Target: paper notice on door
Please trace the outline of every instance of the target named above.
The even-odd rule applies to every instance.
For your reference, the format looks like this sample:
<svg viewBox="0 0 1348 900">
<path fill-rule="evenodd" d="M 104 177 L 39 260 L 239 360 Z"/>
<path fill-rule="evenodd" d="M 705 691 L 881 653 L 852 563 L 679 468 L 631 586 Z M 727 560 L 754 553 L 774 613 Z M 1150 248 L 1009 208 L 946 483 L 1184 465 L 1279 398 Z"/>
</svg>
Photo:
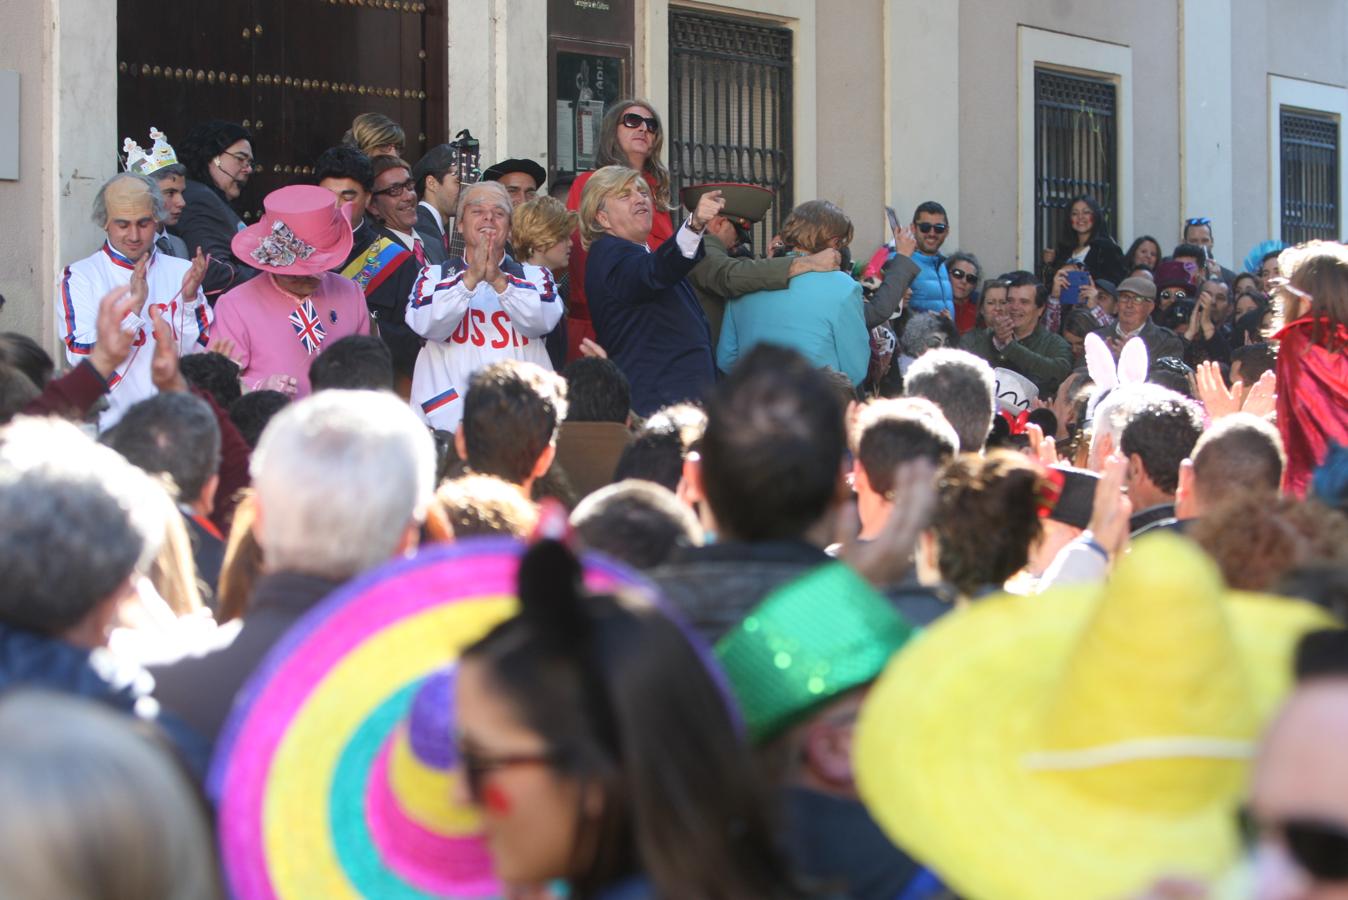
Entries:
<svg viewBox="0 0 1348 900">
<path fill-rule="evenodd" d="M 558 171 L 576 172 L 575 119 L 571 101 L 559 100 L 556 104 L 556 164 Z"/>
</svg>

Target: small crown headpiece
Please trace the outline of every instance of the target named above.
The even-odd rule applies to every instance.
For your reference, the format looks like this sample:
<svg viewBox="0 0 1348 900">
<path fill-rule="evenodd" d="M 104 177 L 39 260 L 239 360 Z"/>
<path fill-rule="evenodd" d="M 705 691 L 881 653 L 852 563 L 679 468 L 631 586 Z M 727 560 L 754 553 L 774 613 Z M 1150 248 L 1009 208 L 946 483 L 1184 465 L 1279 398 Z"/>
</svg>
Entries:
<svg viewBox="0 0 1348 900">
<path fill-rule="evenodd" d="M 178 163 L 176 154 L 172 146 L 165 140 L 165 135 L 152 125 L 148 134 L 154 143 L 147 154 L 132 138 L 126 138 L 123 143 L 124 164 L 126 171 L 144 175 L 150 175 L 159 170 Z"/>
</svg>

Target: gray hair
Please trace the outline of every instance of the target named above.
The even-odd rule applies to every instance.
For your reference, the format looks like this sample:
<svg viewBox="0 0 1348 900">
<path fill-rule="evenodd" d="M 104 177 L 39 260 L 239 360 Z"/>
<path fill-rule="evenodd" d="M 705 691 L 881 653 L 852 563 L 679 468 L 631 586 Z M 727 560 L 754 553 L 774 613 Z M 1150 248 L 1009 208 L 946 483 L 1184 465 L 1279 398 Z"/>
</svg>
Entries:
<svg viewBox="0 0 1348 900">
<path fill-rule="evenodd" d="M 221 438 L 217 418 L 207 402 L 189 393 L 170 392 L 156 395 L 133 405 L 116 425 L 102 436 L 102 441 L 120 453 L 132 463 L 148 473 L 167 475 L 171 480 L 179 503 L 196 504 L 206 485 L 219 468 Z"/>
<path fill-rule="evenodd" d="M 950 348 L 942 348 L 925 353 L 910 366 L 904 378 L 905 392 L 908 396 L 924 397 L 935 404 L 955 430 L 959 438 L 959 446 L 963 452 L 980 453 L 985 445 L 995 411 L 995 377 L 991 367 L 986 361 L 966 351 Z"/>
<path fill-rule="evenodd" d="M 1110 435 L 1112 448 L 1116 452 L 1120 450 L 1122 432 L 1136 411 L 1152 403 L 1169 399 L 1185 399 L 1176 392 L 1153 383 L 1137 383 L 1118 387 L 1108 392 L 1094 405 L 1090 422 L 1091 430 L 1090 465 L 1098 470 L 1103 461 L 1095 459 L 1103 436 Z M 1100 391 L 1099 385 L 1093 390 Z"/>
<path fill-rule="evenodd" d="M 108 222 L 108 212 L 106 206 L 106 191 L 114 184 L 122 180 L 134 180 L 142 182 L 150 193 L 153 205 L 153 215 L 156 221 L 161 223 L 168 218 L 162 193 L 156 180 L 148 176 L 130 172 L 122 172 L 109 179 L 99 189 L 95 197 L 92 210 L 92 220 L 101 229 L 106 229 Z"/>
<path fill-rule="evenodd" d="M 116 594 L 130 575 L 147 572 L 165 535 L 165 505 L 162 500 L 163 488 L 112 450 L 94 442 L 73 425 L 60 420 L 21 417 L 0 431 L 0 558 L 0 622 L 48 634 L 59 634 L 79 624 L 99 603 Z"/>
<path fill-rule="evenodd" d="M 408 524 L 423 520 L 433 491 L 436 456 L 432 437 L 405 402 L 386 392 L 341 390 L 326 390 L 286 407 L 268 424 L 252 456 L 251 470 L 259 511 L 258 540 L 270 571 L 282 570 L 344 580 L 391 558 Z"/>
<path fill-rule="evenodd" d="M 39 690 L 19 689 L 0 699 L 0 794 L 7 800 L 0 808 L 0 895 L 7 897 L 131 897 L 170 900 L 212 900 L 221 896 L 210 826 L 187 776 L 165 748 L 137 727 L 134 719 L 86 699 Z"/>
<path fill-rule="evenodd" d="M 932 350 L 943 348 L 957 342 L 957 337 L 952 342 L 951 333 L 943 324 L 947 320 L 933 312 L 918 312 L 912 316 L 904 328 L 899 343 L 902 353 L 915 359 Z"/>
<path fill-rule="evenodd" d="M 475 203 L 485 202 L 489 203 L 493 202 L 504 210 L 508 218 L 513 214 L 513 207 L 509 194 L 505 187 L 497 181 L 481 181 L 473 184 L 464 186 L 461 190 L 456 209 L 456 222 L 462 222 L 464 212 L 474 193 L 485 191 L 495 196 L 488 199 L 471 201 Z"/>
</svg>

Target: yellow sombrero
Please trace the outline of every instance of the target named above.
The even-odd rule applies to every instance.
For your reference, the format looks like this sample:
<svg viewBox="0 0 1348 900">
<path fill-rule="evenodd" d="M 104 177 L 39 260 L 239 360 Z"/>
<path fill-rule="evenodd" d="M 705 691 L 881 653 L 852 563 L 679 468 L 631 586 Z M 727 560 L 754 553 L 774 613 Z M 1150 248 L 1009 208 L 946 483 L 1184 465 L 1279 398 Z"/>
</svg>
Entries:
<svg viewBox="0 0 1348 900">
<path fill-rule="evenodd" d="M 1300 601 L 1227 592 L 1213 563 L 1187 539 L 1162 533 L 1145 539 L 1120 563 L 1106 587 L 1062 589 L 1031 597 L 998 596 L 950 614 L 902 649 L 877 682 L 860 714 L 854 747 L 858 787 L 869 810 L 890 838 L 934 870 L 959 894 L 978 900 L 1122 898 L 1166 874 L 1219 875 L 1239 856 L 1233 814 L 1244 783 L 1252 742 L 1289 684 L 1294 643 L 1303 632 L 1330 624 L 1326 613 Z"/>
</svg>

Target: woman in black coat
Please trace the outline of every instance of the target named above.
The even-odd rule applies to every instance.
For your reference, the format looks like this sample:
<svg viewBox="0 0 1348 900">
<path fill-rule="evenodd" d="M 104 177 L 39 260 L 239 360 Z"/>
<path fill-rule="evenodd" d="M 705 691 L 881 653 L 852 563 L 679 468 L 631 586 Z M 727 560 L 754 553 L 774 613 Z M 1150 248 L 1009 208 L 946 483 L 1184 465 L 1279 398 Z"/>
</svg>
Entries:
<svg viewBox="0 0 1348 900">
<path fill-rule="evenodd" d="M 1116 284 L 1126 276 L 1123 254 L 1119 246 L 1107 233 L 1102 207 L 1095 199 L 1087 195 L 1081 195 L 1074 198 L 1066 210 L 1052 266 L 1054 276 L 1070 261 L 1080 262 L 1096 281 L 1103 279 Z"/>
<path fill-rule="evenodd" d="M 240 125 L 222 121 L 210 121 L 194 126 L 178 149 L 179 159 L 187 169 L 187 179 L 184 191 L 185 207 L 173 231 L 186 243 L 191 254 L 199 247 L 212 258 L 202 287 L 211 303 L 223 292 L 255 276 L 258 271 L 233 258 L 230 241 L 245 224 L 232 206 L 255 169 L 251 133 Z"/>
</svg>

